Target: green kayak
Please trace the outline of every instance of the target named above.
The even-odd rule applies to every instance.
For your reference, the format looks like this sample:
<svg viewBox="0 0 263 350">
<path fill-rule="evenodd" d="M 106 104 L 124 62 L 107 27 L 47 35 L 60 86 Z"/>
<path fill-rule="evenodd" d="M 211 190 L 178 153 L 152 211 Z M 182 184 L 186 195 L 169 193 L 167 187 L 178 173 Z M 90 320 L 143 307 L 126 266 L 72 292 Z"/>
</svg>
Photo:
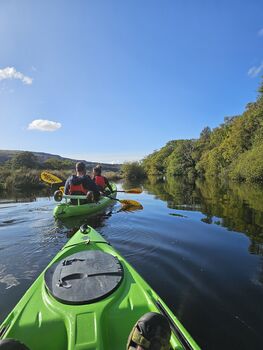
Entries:
<svg viewBox="0 0 263 350">
<path fill-rule="evenodd" d="M 65 202 L 59 204 L 54 208 L 53 213 L 54 217 L 59 218 L 64 218 L 81 215 L 88 215 L 96 213 L 100 211 L 109 205 L 115 202 L 112 198 L 116 197 L 116 192 L 113 192 L 110 196 L 111 198 L 107 197 L 102 197 L 101 195 L 101 198 L 98 202 L 94 203 L 83 204 L 81 205 L 79 204 L 73 205 L 70 203 L 70 199 L 78 198 L 80 196 L 71 196 L 69 195 L 65 196 L 65 195 L 61 198 L 65 198 Z M 113 191 L 117 190 L 116 184 L 111 183 L 111 184 Z"/>
<path fill-rule="evenodd" d="M 171 349 L 200 349 L 199 347 L 164 302 L 116 250 L 97 232 L 87 225 L 83 225 L 79 231 L 72 237 L 28 290 L 0 327 L 0 344 L 5 339 L 14 339 L 22 343 L 30 350 L 114 350 L 125 350 L 128 337 L 135 323 L 141 316 L 150 311 L 163 314 L 169 321 L 172 333 L 170 341 Z"/>
</svg>

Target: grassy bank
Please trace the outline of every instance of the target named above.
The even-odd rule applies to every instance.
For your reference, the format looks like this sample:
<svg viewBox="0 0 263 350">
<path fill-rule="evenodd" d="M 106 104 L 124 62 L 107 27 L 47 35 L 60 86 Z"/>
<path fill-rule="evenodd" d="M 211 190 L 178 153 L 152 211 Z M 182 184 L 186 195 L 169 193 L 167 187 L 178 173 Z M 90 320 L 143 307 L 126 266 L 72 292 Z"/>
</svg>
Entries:
<svg viewBox="0 0 263 350">
<path fill-rule="evenodd" d="M 61 170 L 53 169 L 34 169 L 26 167 L 14 168 L 9 164 L 5 164 L 0 167 L 0 193 L 1 195 L 20 192 L 23 193 L 36 193 L 43 190 L 48 189 L 51 191 L 53 191 L 63 184 L 69 176 L 75 173 L 74 168 L 70 169 L 59 169 Z M 50 185 L 46 184 L 41 180 L 40 175 L 43 170 L 47 171 L 55 175 L 62 180 L 62 184 L 53 185 L 52 189 Z M 105 172 L 104 175 L 111 181 L 115 181 L 121 178 L 120 172 Z"/>
</svg>

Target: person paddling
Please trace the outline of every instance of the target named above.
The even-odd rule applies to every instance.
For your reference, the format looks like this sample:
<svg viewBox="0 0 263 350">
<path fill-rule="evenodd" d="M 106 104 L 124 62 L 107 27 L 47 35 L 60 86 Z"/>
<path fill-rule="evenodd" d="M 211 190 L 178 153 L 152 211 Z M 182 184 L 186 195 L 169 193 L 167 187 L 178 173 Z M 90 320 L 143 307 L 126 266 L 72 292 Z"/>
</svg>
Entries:
<svg viewBox="0 0 263 350">
<path fill-rule="evenodd" d="M 86 167 L 84 163 L 82 162 L 77 162 L 76 165 L 76 175 L 72 175 L 67 179 L 64 192 L 65 194 L 76 195 L 86 195 L 87 199 L 86 201 L 81 201 L 81 204 L 84 204 L 88 202 L 98 201 L 100 195 L 98 186 L 92 180 L 89 175 L 86 174 Z"/>
<path fill-rule="evenodd" d="M 110 193 L 114 191 L 113 190 L 107 178 L 106 177 L 101 175 L 102 171 L 102 167 L 99 165 L 98 165 L 94 168 L 93 169 L 93 180 L 101 192 L 105 192 L 106 189 L 109 189 Z"/>
</svg>

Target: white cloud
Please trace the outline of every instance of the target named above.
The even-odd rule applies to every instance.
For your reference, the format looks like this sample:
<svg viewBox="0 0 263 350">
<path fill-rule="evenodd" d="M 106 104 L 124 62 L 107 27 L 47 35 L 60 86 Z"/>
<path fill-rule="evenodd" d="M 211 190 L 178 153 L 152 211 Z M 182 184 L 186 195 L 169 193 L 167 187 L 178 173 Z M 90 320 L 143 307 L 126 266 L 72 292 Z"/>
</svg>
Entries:
<svg viewBox="0 0 263 350">
<path fill-rule="evenodd" d="M 263 69 L 263 60 L 259 66 L 255 66 L 251 67 L 248 71 L 248 76 L 252 77 L 252 78 L 257 76 Z"/>
<path fill-rule="evenodd" d="M 50 121 L 48 120 L 39 119 L 32 121 L 28 126 L 28 130 L 34 130 L 47 131 L 51 132 L 61 128 L 62 124 L 58 122 Z"/>
<path fill-rule="evenodd" d="M 259 30 L 258 33 L 259 36 L 263 36 L 263 28 Z"/>
<path fill-rule="evenodd" d="M 17 71 L 14 67 L 5 67 L 7 68 L 0 69 L 0 80 L 12 79 L 16 79 L 20 80 L 26 85 L 31 85 L 33 81 L 34 80 L 30 77 L 26 76 L 22 73 Z"/>
</svg>

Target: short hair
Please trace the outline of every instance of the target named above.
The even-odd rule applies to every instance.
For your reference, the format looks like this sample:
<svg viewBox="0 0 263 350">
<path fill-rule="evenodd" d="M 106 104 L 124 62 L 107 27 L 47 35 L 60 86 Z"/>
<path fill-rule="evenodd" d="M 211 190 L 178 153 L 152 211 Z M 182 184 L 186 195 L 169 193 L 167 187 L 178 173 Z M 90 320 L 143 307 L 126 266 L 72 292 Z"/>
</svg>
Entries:
<svg viewBox="0 0 263 350">
<path fill-rule="evenodd" d="M 93 169 L 93 171 L 100 175 L 101 175 L 102 169 L 101 165 L 96 165 Z"/>
<path fill-rule="evenodd" d="M 86 167 L 85 163 L 81 162 L 77 162 L 76 165 L 76 170 L 79 172 L 86 172 Z"/>
</svg>

